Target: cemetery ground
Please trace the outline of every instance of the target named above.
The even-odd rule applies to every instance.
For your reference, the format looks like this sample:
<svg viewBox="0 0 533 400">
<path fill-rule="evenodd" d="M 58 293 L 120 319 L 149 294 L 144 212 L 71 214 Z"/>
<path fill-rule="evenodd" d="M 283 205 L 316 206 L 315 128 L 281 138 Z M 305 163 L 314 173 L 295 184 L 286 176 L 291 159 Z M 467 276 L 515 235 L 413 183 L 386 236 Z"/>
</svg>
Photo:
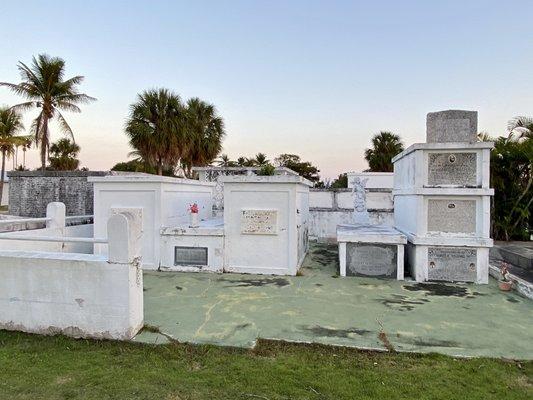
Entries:
<svg viewBox="0 0 533 400">
<path fill-rule="evenodd" d="M 400 352 L 435 352 L 452 356 L 481 357 L 498 357 L 533 360 L 533 301 L 512 292 L 500 292 L 496 280 L 491 278 L 488 285 L 440 283 L 422 283 L 363 277 L 338 277 L 338 257 L 337 246 L 312 242 L 299 277 L 233 274 L 145 272 L 144 277 L 144 318 L 147 325 L 153 328 L 138 335 L 134 340 L 149 343 L 164 343 L 170 340 L 182 342 L 253 348 L 257 338 L 356 347 L 360 349 L 386 350 L 390 348 Z"/>
<path fill-rule="evenodd" d="M 379 398 L 402 399 L 422 398 L 441 399 L 524 399 L 533 397 L 533 327 L 532 302 L 514 293 L 500 293 L 494 280 L 488 285 L 424 283 L 370 278 L 339 278 L 336 246 L 312 243 L 301 274 L 295 277 L 230 274 L 145 272 L 144 276 L 145 328 L 132 342 L 78 340 L 60 336 L 52 337 L 0 331 L 0 399 L 227 399 L 370 399 Z"/>
</svg>

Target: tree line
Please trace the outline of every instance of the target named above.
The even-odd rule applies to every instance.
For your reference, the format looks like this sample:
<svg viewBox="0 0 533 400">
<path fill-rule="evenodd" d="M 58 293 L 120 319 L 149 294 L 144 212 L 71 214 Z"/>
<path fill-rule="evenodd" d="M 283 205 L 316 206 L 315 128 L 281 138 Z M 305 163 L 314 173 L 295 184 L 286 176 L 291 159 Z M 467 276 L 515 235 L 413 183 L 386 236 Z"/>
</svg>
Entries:
<svg viewBox="0 0 533 400">
<path fill-rule="evenodd" d="M 184 101 L 175 92 L 162 88 L 143 91 L 131 106 L 125 125 L 125 132 L 133 150 L 130 154 L 135 159 L 117 164 L 112 169 L 172 175 L 179 173 L 188 177 L 193 177 L 192 166 L 217 165 L 223 167 L 261 167 L 261 174 L 273 174 L 275 166 L 289 168 L 315 183 L 315 187 L 347 188 L 347 175 L 342 174 L 332 182 L 320 180 L 319 169 L 311 163 L 294 154 L 281 154 L 271 162 L 263 152 L 251 157 L 242 157 L 232 160 L 225 154 L 219 156 L 226 133 L 223 120 L 214 105 L 195 97 Z M 24 98 L 23 102 L 10 107 L 0 106 L 0 148 L 1 154 L 0 199 L 3 191 L 6 157 L 17 156 L 19 147 L 23 152 L 23 162 L 17 169 L 24 169 L 26 150 L 34 144 L 40 151 L 41 169 L 71 170 L 79 168 L 79 145 L 75 143 L 73 131 L 64 116 L 64 112 L 81 112 L 80 106 L 97 100 L 78 90 L 84 76 L 65 77 L 65 60 L 41 54 L 33 58 L 30 66 L 20 61 L 17 65 L 22 81 L 18 83 L 0 82 L 2 86 Z M 517 117 L 509 122 L 507 135 L 495 139 L 480 133 L 480 140 L 495 140 L 495 147 L 491 154 L 491 183 L 496 191 L 492 205 L 492 238 L 505 240 L 529 238 L 533 215 L 533 118 Z M 371 145 L 365 152 L 364 156 L 372 172 L 393 172 L 392 158 L 403 150 L 404 146 L 399 136 L 391 132 L 381 131 L 372 138 Z M 23 134 L 22 113 L 34 109 L 38 111 L 29 128 L 28 134 Z M 54 120 L 66 137 L 54 143 L 50 143 L 50 124 Z"/>
</svg>

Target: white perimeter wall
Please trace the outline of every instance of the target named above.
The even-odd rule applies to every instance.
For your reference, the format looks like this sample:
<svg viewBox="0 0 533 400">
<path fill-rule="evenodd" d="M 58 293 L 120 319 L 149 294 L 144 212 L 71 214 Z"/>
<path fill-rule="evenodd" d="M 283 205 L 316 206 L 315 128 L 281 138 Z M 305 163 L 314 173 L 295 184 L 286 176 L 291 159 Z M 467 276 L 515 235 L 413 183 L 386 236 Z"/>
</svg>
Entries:
<svg viewBox="0 0 533 400">
<path fill-rule="evenodd" d="M 103 256 L 65 253 L 47 253 L 1 250 L 0 255 L 0 329 L 17 330 L 42 334 L 55 334 L 60 333 L 76 337 L 86 337 L 120 339 L 130 339 L 143 325 L 143 307 L 142 274 L 140 267 L 132 264 L 111 264 Z"/>
<path fill-rule="evenodd" d="M 353 201 L 353 196 L 350 189 L 340 189 L 335 191 L 319 189 L 311 189 L 309 195 L 309 238 L 314 239 L 332 241 L 336 239 L 336 228 L 338 224 L 352 223 Z M 394 206 L 392 193 L 392 189 L 369 189 L 367 192 L 367 207 L 369 211 L 371 222 L 377 224 L 394 225 Z"/>
<path fill-rule="evenodd" d="M 38 251 L 55 252 L 74 253 L 93 254 L 93 243 L 73 243 L 45 242 L 25 240 L 2 240 L 2 236 L 8 234 L 14 234 L 22 236 L 44 236 L 86 237 L 93 238 L 93 224 L 84 224 L 82 225 L 68 226 L 64 228 L 64 235 L 61 228 L 46 228 L 0 233 L 0 250 L 17 250 Z"/>
</svg>

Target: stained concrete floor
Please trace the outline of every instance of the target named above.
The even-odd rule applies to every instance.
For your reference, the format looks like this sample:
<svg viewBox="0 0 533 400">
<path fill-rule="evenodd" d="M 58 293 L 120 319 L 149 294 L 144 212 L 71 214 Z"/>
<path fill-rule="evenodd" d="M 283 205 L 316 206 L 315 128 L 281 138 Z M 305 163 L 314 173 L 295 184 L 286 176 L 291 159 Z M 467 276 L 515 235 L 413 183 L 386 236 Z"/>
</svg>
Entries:
<svg viewBox="0 0 533 400">
<path fill-rule="evenodd" d="M 252 347 L 258 337 L 301 342 L 313 342 L 362 348 L 385 349 L 388 341 L 397 351 L 436 352 L 450 355 L 502 357 L 533 360 L 533 302 L 516 294 L 499 292 L 495 279 L 488 285 L 452 284 L 403 282 L 373 278 L 337 277 L 337 251 L 335 246 L 313 243 L 304 263 L 303 276 L 285 277 L 231 274 L 148 272 L 144 274 L 145 323 L 158 328 L 164 335 L 145 331 L 136 336 L 135 341 L 155 343 L 166 343 L 170 337 L 181 342 L 206 343 L 228 346 Z"/>
</svg>

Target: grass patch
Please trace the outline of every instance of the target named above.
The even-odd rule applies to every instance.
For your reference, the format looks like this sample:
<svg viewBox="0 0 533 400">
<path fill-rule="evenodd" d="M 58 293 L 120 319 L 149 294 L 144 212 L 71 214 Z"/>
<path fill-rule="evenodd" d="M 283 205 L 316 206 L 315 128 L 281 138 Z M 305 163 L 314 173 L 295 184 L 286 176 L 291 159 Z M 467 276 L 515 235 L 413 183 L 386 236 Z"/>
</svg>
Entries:
<svg viewBox="0 0 533 400">
<path fill-rule="evenodd" d="M 261 340 L 253 350 L 173 343 L 158 346 L 152 345 L 106 341 L 76 340 L 61 336 L 48 337 L 14 332 L 0 331 L 0 399 L 153 399 L 174 400 L 197 399 L 408 399 L 524 399 L 533 397 L 533 362 L 520 362 L 489 359 L 460 359 L 434 354 L 427 355 L 368 352 L 330 346 L 293 344 Z"/>
</svg>

